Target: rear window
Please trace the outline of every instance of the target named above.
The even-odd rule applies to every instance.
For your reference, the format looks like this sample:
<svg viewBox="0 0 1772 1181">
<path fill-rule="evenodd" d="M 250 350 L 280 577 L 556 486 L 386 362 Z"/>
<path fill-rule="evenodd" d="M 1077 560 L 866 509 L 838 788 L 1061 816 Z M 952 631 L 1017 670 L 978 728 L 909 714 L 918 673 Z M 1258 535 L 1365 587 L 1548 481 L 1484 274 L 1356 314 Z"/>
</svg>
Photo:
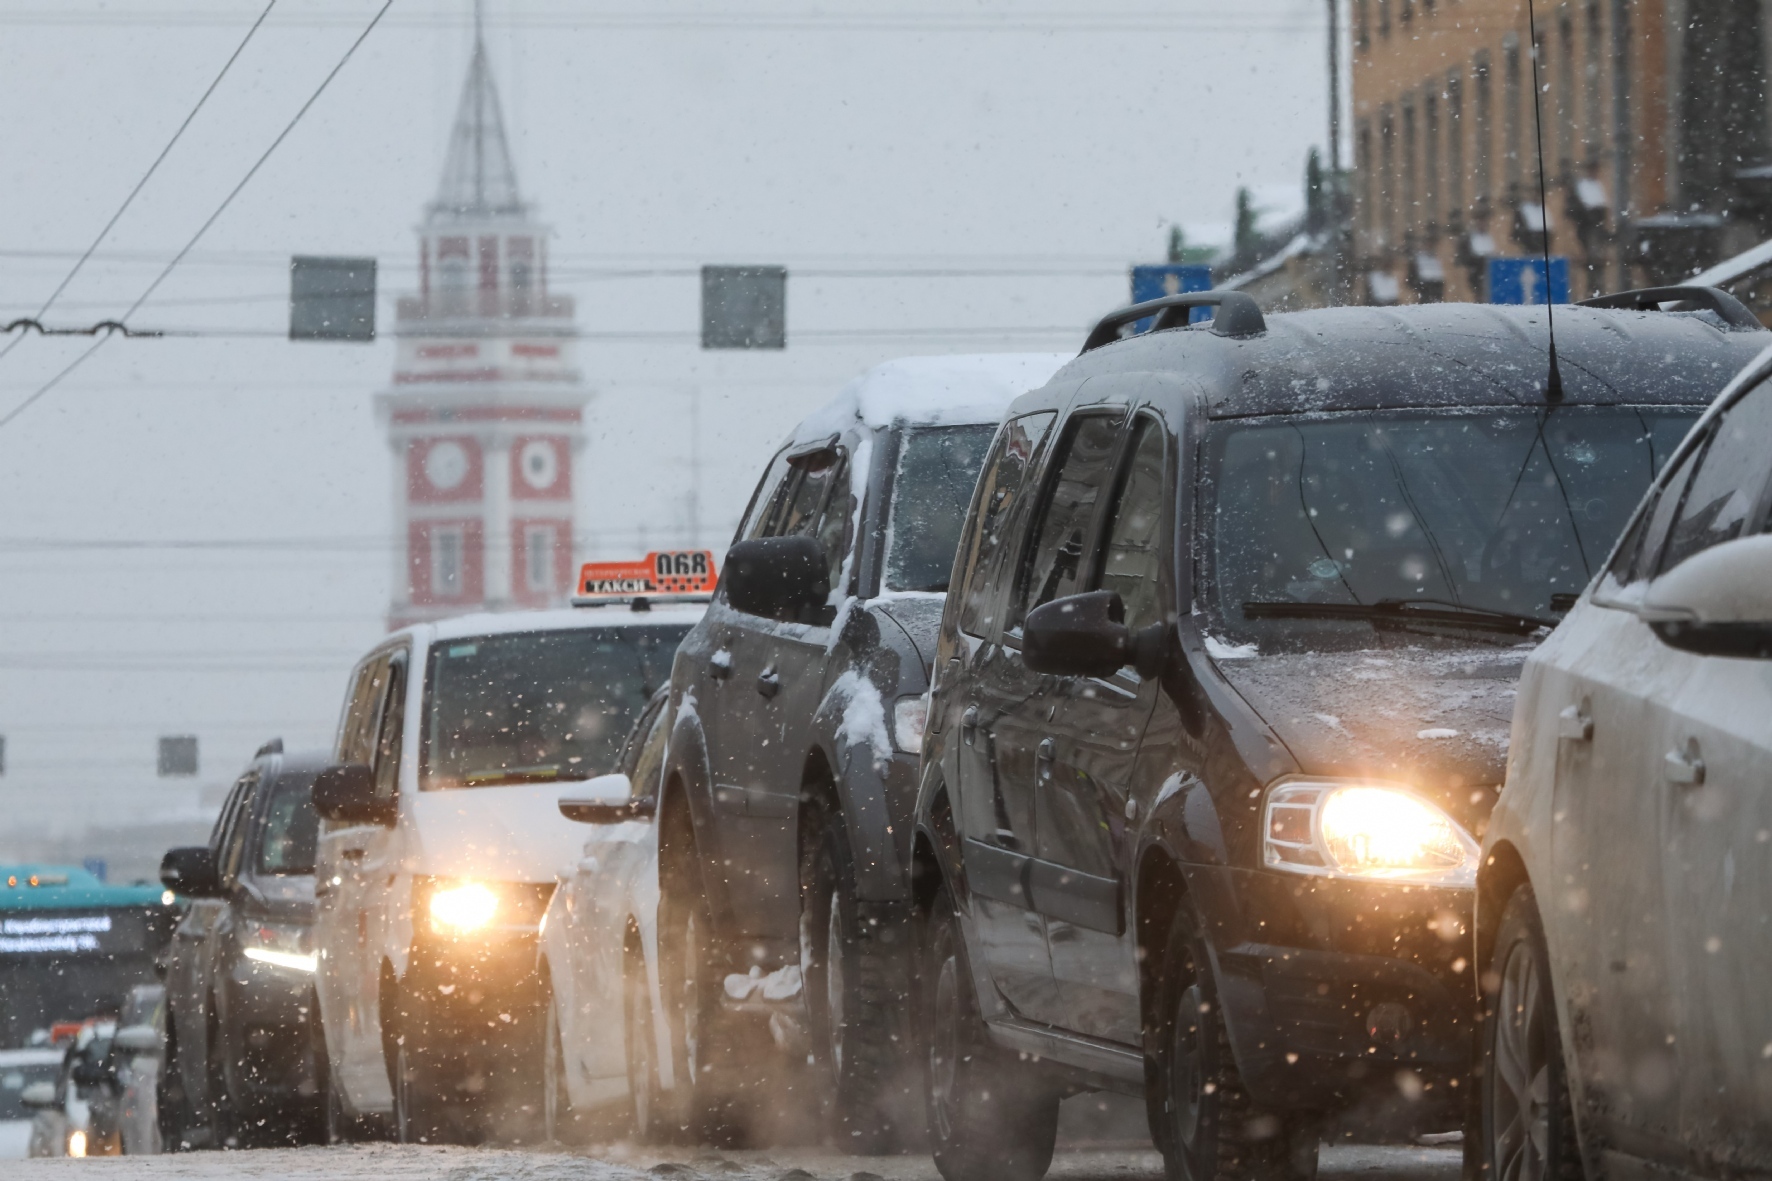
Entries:
<svg viewBox="0 0 1772 1181">
<path fill-rule="evenodd" d="M 885 590 L 945 592 L 950 581 L 961 529 L 980 471 L 996 429 L 994 424 L 908 430 L 903 439 L 894 480 L 883 579 Z"/>
</svg>

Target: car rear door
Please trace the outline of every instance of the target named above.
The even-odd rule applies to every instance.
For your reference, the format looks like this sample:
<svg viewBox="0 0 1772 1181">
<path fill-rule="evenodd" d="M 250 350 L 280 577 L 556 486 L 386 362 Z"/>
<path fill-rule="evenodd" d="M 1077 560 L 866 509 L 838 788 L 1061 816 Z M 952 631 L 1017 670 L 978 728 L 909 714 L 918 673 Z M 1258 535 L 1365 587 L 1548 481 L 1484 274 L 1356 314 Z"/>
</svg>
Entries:
<svg viewBox="0 0 1772 1181">
<path fill-rule="evenodd" d="M 169 994 L 173 997 L 173 1035 L 177 1048 L 176 1065 L 187 1094 L 199 1102 L 207 1087 L 209 965 L 211 936 L 226 905 L 220 898 L 193 899 L 173 934 L 168 975 Z M 218 867 L 255 773 L 251 769 L 230 788 L 210 837 L 209 847 Z"/>
</svg>

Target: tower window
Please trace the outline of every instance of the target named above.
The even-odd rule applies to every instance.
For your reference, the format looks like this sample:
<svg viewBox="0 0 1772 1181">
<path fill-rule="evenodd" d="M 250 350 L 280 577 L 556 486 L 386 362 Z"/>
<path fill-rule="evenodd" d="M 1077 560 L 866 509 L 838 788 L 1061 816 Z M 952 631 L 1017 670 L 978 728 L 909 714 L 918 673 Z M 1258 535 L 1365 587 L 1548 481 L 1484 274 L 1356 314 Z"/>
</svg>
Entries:
<svg viewBox="0 0 1772 1181">
<path fill-rule="evenodd" d="M 463 592 L 463 561 L 464 541 L 462 529 L 457 526 L 434 527 L 430 534 L 431 550 L 431 589 L 434 597 L 445 598 L 459 597 Z"/>
<path fill-rule="evenodd" d="M 555 528 L 550 525 L 531 525 L 525 529 L 525 561 L 527 589 L 533 593 L 551 593 L 554 589 Z"/>
</svg>

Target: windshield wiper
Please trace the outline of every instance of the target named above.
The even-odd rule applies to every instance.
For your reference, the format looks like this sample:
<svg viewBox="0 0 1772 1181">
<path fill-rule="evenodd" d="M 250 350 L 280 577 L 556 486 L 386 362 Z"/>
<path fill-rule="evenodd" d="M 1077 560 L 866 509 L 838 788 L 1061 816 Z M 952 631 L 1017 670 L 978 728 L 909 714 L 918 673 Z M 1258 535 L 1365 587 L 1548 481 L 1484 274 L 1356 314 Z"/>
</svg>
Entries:
<svg viewBox="0 0 1772 1181">
<path fill-rule="evenodd" d="M 1524 615 L 1428 600 L 1385 599 L 1371 604 L 1347 604 L 1285 601 L 1275 602 L 1252 601 L 1241 604 L 1246 619 L 1343 619 L 1370 622 L 1376 627 L 1415 624 L 1437 624 L 1508 634 L 1529 635 L 1541 629 L 1553 629 L 1556 622 Z"/>
</svg>

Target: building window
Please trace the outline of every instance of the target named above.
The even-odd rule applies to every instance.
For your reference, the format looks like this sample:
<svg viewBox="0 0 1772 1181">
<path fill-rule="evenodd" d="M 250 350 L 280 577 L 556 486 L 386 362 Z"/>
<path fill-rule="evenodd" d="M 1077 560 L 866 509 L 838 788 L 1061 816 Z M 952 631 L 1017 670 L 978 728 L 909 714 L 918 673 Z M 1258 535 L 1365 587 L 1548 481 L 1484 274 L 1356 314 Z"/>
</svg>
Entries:
<svg viewBox="0 0 1772 1181">
<path fill-rule="evenodd" d="M 1597 170 L 1604 140 L 1604 113 L 1602 96 L 1605 28 L 1601 0 L 1590 0 L 1586 6 L 1585 37 L 1584 120 L 1585 124 L 1584 147 L 1585 164 Z"/>
<path fill-rule="evenodd" d="M 1455 229 L 1461 227 L 1465 206 L 1465 166 L 1463 100 L 1463 78 L 1456 70 L 1447 76 L 1445 97 L 1446 151 L 1446 198 L 1448 225 Z"/>
<path fill-rule="evenodd" d="M 157 775 L 161 777 L 183 777 L 194 776 L 199 773 L 199 758 L 198 737 L 190 735 L 161 736 L 158 740 L 157 765 Z"/>
<path fill-rule="evenodd" d="M 1386 106 L 1380 113 L 1380 160 L 1379 181 L 1381 188 L 1379 195 L 1379 244 L 1382 249 L 1389 249 L 1393 245 L 1395 225 L 1395 203 L 1391 190 L 1396 178 L 1396 129 L 1394 116 L 1390 107 Z"/>
<path fill-rule="evenodd" d="M 1493 151 L 1493 94 L 1491 61 L 1486 51 L 1476 55 L 1473 70 L 1475 110 L 1472 141 L 1473 197 L 1476 206 L 1486 216 L 1493 200 L 1492 155 Z"/>
<path fill-rule="evenodd" d="M 1437 235 L 1441 229 L 1443 213 L 1440 203 L 1440 96 L 1431 82 L 1425 89 L 1422 102 L 1423 122 L 1423 167 L 1421 192 L 1426 232 L 1430 235 Z"/>
<path fill-rule="evenodd" d="M 1405 235 L 1412 235 L 1420 226 L 1422 219 L 1418 179 L 1419 146 L 1417 113 L 1413 96 L 1405 95 L 1401 103 L 1401 124 L 1403 165 L 1401 179 L 1403 215 L 1402 226 Z"/>
<path fill-rule="evenodd" d="M 1503 47 L 1504 63 L 1504 140 L 1503 149 L 1507 198 L 1510 203 L 1517 203 L 1521 198 L 1521 189 L 1523 181 L 1521 151 L 1523 83 L 1521 46 L 1517 33 L 1510 32 L 1504 39 Z"/>
<path fill-rule="evenodd" d="M 1572 185 L 1575 154 L 1575 133 L 1577 125 L 1576 97 L 1577 93 L 1576 76 L 1575 22 L 1570 13 L 1566 9 L 1558 15 L 1558 76 L 1555 95 L 1558 120 L 1558 146 L 1560 175 L 1564 183 Z"/>
<path fill-rule="evenodd" d="M 1358 179 L 1357 208 L 1358 225 L 1362 236 L 1369 239 L 1373 229 L 1373 180 L 1372 133 L 1369 121 L 1361 120 L 1357 125 L 1355 147 L 1356 157 L 1355 166 Z"/>
<path fill-rule="evenodd" d="M 430 534 L 431 566 L 431 588 L 433 596 L 439 598 L 453 598 L 463 595 L 464 535 L 459 526 L 440 526 L 432 529 Z"/>
<path fill-rule="evenodd" d="M 1382 38 L 1388 38 L 1391 33 L 1391 0 L 1376 0 L 1378 11 L 1378 25 L 1379 33 Z"/>
<path fill-rule="evenodd" d="M 443 238 L 438 241 L 439 300 L 438 305 L 443 315 L 465 315 L 469 307 L 470 267 L 466 238 Z"/>
<path fill-rule="evenodd" d="M 1370 0 L 1355 0 L 1355 39 L 1356 49 L 1363 54 L 1371 49 L 1371 23 Z"/>
<path fill-rule="evenodd" d="M 532 525 L 525 528 L 524 545 L 526 583 L 529 591 L 538 594 L 551 593 L 554 589 L 555 543 L 556 529 L 550 525 Z"/>
</svg>

